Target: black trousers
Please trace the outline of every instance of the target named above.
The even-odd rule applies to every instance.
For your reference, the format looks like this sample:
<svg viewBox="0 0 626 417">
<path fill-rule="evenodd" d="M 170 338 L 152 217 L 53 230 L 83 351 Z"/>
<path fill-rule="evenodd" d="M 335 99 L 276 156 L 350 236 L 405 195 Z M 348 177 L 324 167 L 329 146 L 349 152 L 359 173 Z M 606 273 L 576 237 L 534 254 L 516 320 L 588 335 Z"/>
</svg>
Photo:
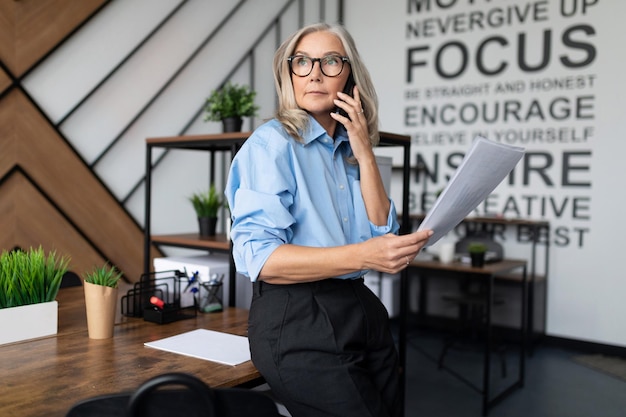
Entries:
<svg viewBox="0 0 626 417">
<path fill-rule="evenodd" d="M 363 279 L 353 280 L 328 279 L 312 283 L 285 285 L 274 285 L 261 282 L 255 283 L 249 322 L 249 337 L 252 361 L 274 392 L 294 417 L 368 417 L 401 416 L 398 354 L 389 327 L 388 314 L 383 304 L 364 284 Z"/>
</svg>

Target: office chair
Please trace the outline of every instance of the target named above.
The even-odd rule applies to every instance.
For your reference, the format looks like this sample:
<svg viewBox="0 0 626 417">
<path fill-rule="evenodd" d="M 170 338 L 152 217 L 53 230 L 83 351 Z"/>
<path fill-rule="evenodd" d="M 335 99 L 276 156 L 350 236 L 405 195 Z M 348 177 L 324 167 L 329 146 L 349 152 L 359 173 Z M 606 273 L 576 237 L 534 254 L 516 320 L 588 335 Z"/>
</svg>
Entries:
<svg viewBox="0 0 626 417">
<path fill-rule="evenodd" d="M 240 388 L 212 389 L 196 377 L 182 373 L 168 373 L 153 378 L 145 382 L 135 392 L 104 395 L 81 401 L 73 406 L 65 417 L 116 417 L 120 416 L 135 417 L 246 417 L 250 416 L 261 417 L 280 417 L 275 404 L 269 397 L 259 392 Z M 177 386 L 185 389 L 161 389 L 166 386 Z"/>
<path fill-rule="evenodd" d="M 82 279 L 75 272 L 71 271 L 68 270 L 63 276 L 61 280 L 60 287 L 61 288 L 65 288 L 77 286 L 82 286 Z"/>
<path fill-rule="evenodd" d="M 474 280 L 468 275 L 461 281 L 460 292 L 451 294 L 442 294 L 441 298 L 448 304 L 456 305 L 459 310 L 459 318 L 457 327 L 454 335 L 448 338 L 440 352 L 438 359 L 438 368 L 443 368 L 445 358 L 450 349 L 460 344 L 461 340 L 475 340 L 479 338 L 486 318 L 486 310 L 485 299 L 487 288 L 486 282 Z M 485 244 L 492 260 L 497 261 L 503 259 L 503 246 L 487 237 L 475 236 L 469 236 L 462 239 L 455 244 L 455 253 L 463 255 L 468 254 L 468 248 L 471 243 L 478 242 Z M 506 348 L 505 344 L 497 344 L 496 351 L 500 356 L 501 377 L 506 378 L 507 373 L 506 358 L 505 359 Z M 494 293 L 492 306 L 503 305 L 505 299 Z"/>
</svg>

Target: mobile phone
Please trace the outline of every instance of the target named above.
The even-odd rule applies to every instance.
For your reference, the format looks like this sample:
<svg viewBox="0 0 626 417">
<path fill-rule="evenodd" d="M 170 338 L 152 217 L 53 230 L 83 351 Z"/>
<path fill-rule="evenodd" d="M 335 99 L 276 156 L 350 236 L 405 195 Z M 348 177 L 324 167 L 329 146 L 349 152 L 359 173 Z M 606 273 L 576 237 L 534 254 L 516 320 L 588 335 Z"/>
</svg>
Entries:
<svg viewBox="0 0 626 417">
<path fill-rule="evenodd" d="M 348 80 L 347 80 L 343 90 L 343 93 L 350 95 L 352 98 L 353 94 L 353 89 L 355 85 L 355 82 L 352 74 L 350 74 Z M 345 117 L 349 117 L 346 112 L 342 109 L 336 105 L 335 112 Z"/>
</svg>

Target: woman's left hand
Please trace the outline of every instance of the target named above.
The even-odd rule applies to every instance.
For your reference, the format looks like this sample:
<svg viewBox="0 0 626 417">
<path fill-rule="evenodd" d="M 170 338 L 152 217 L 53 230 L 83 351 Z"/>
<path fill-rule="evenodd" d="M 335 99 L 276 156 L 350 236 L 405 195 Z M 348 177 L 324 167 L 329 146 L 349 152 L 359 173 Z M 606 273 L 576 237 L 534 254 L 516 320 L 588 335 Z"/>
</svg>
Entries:
<svg viewBox="0 0 626 417">
<path fill-rule="evenodd" d="M 336 112 L 331 112 L 331 117 L 343 124 L 346 129 L 354 156 L 359 161 L 361 156 L 372 156 L 373 154 L 371 143 L 369 137 L 369 132 L 367 124 L 367 120 L 361 103 L 358 88 L 355 86 L 353 90 L 354 97 L 342 92 L 338 92 L 339 99 L 334 100 L 335 104 L 344 110 L 348 114 L 348 118 Z"/>
</svg>

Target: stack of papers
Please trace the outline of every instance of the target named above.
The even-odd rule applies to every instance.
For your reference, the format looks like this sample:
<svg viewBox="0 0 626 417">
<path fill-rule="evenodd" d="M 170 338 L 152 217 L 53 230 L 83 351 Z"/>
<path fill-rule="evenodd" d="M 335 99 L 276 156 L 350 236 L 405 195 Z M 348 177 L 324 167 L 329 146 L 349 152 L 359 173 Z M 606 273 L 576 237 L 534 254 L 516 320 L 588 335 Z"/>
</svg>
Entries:
<svg viewBox="0 0 626 417">
<path fill-rule="evenodd" d="M 200 359 L 211 361 L 233 366 L 251 360 L 250 355 L 248 339 L 245 337 L 214 331 L 203 329 L 198 329 L 188 332 L 151 342 L 144 343 L 145 346 Z"/>
<path fill-rule="evenodd" d="M 478 136 L 473 142 L 472 146 L 448 183 L 420 225 L 417 231 L 432 229 L 434 233 L 429 240 L 428 247 L 435 243 L 456 226 L 488 196 L 513 169 L 525 153 L 524 148 L 497 143 Z"/>
</svg>

